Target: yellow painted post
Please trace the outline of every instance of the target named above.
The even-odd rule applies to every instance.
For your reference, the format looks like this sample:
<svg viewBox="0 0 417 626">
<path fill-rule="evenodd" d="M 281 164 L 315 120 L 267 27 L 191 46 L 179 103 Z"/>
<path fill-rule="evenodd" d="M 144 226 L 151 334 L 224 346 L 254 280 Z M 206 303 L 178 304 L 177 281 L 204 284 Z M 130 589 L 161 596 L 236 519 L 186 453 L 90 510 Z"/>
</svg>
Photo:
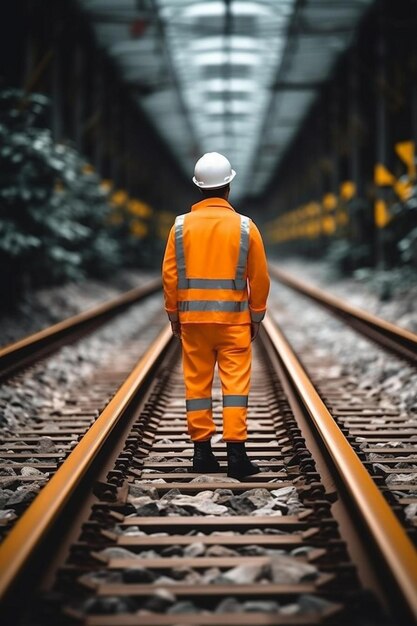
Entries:
<svg viewBox="0 0 417 626">
<path fill-rule="evenodd" d="M 399 142 L 395 144 L 395 150 L 397 154 L 403 162 L 407 165 L 408 175 L 413 180 L 416 176 L 415 151 L 415 145 L 414 141 L 405 141 L 403 142 Z"/>
</svg>

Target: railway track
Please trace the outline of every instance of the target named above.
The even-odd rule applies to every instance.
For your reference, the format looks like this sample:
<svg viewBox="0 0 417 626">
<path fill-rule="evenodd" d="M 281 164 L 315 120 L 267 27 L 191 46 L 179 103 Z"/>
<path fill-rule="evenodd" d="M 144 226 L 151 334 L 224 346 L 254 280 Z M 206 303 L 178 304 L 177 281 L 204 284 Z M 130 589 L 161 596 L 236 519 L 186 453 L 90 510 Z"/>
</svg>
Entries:
<svg viewBox="0 0 417 626">
<path fill-rule="evenodd" d="M 155 293 L 161 289 L 161 280 L 157 278 L 149 281 L 146 285 L 134 288 L 117 297 L 76 315 L 70 317 L 47 328 L 27 336 L 0 349 L 0 382 L 21 369 L 31 363 L 35 362 L 59 348 L 76 340 L 98 328 L 102 324 L 124 311 L 132 305 Z"/>
<path fill-rule="evenodd" d="M 163 331 L 98 418 L 18 522 L 0 547 L 1 591 L 9 617 L 17 624 L 83 623 L 92 626 L 143 624 L 385 624 L 413 624 L 417 616 L 415 552 L 407 534 L 367 471 L 335 423 L 282 334 L 268 318 L 255 353 L 254 370 L 249 409 L 249 451 L 264 470 L 244 483 L 224 476 L 198 476 L 189 472 L 192 447 L 186 434 L 184 396 L 178 360 L 178 348 L 167 329 Z M 42 571 L 42 583 L 24 609 L 19 601 Z M 220 426 L 220 392 L 217 384 L 214 391 L 214 418 Z M 222 464 L 225 460 L 225 445 L 220 441 L 213 446 Z"/>
<path fill-rule="evenodd" d="M 153 280 L 142 287 L 134 289 L 112 300 L 81 314 L 77 315 L 6 347 L 0 351 L 0 372 L 9 389 L 11 402 L 21 402 L 21 398 L 28 394 L 34 398 L 26 412 L 21 409 L 22 417 L 12 428 L 5 426 L 0 433 L 0 498 L 3 514 L 0 519 L 0 540 L 6 536 L 18 518 L 61 465 L 93 423 L 136 363 L 138 356 L 144 353 L 149 344 L 166 322 L 160 307 L 159 297 L 151 299 L 153 295 L 160 287 L 160 280 Z M 132 308 L 133 319 L 129 323 L 134 329 L 129 335 L 129 341 L 119 345 L 116 351 L 110 346 L 103 356 L 98 355 L 96 361 L 97 365 L 84 382 L 77 377 L 77 363 L 80 358 L 80 373 L 84 372 L 82 365 L 84 356 L 83 352 L 66 353 L 62 358 L 64 362 L 70 357 L 74 362 L 72 380 L 64 386 L 66 374 L 64 370 L 56 377 L 60 389 L 49 391 L 51 397 L 41 402 L 37 398 L 38 393 L 42 398 L 44 380 L 51 365 L 49 355 L 59 347 L 72 343 L 100 329 L 104 324 L 122 314 L 132 305 L 141 306 L 146 300 L 148 304 L 140 317 Z M 93 349 L 98 350 L 101 345 L 96 343 Z"/>
<path fill-rule="evenodd" d="M 417 417 L 415 412 L 402 410 L 389 394 L 370 394 L 368 389 L 358 386 L 357 381 L 342 373 L 337 360 L 330 355 L 324 356 L 325 351 L 318 342 L 316 350 L 310 342 L 304 347 L 298 347 L 297 353 L 329 410 L 339 426 L 388 501 L 415 544 L 417 540 Z M 417 335 L 361 310 L 276 268 L 272 266 L 271 273 L 276 279 L 301 295 L 309 298 L 377 344 L 414 366 L 417 362 Z"/>
<path fill-rule="evenodd" d="M 395 354 L 410 361 L 413 365 L 417 365 L 417 335 L 411 332 L 350 304 L 335 296 L 323 290 L 311 285 L 272 265 L 269 269 L 271 276 L 275 279 L 303 296 L 307 297 L 326 309 L 359 332 Z"/>
</svg>

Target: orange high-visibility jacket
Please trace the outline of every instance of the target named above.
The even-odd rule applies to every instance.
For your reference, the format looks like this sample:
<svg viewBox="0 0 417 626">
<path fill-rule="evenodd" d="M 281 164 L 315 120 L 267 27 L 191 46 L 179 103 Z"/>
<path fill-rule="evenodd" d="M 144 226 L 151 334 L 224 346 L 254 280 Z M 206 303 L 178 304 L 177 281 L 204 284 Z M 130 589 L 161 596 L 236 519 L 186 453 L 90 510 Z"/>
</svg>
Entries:
<svg viewBox="0 0 417 626">
<path fill-rule="evenodd" d="M 193 205 L 190 213 L 178 216 L 170 232 L 163 262 L 163 283 L 166 310 L 171 321 L 178 320 L 182 323 L 248 324 L 252 321 L 260 322 L 265 315 L 267 298 L 270 284 L 264 247 L 259 230 L 250 218 L 238 214 L 226 200 L 221 198 L 210 198 Z"/>
</svg>

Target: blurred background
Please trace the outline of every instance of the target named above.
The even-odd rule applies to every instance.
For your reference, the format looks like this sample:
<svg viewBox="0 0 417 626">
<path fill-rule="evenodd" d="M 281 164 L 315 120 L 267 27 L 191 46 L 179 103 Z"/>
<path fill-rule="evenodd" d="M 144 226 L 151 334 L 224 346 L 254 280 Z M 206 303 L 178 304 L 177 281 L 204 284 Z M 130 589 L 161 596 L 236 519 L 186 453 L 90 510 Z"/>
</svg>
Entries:
<svg viewBox="0 0 417 626">
<path fill-rule="evenodd" d="M 387 0 L 14 0 L 3 5 L 0 27 L 0 308 L 13 307 L 30 291 L 90 279 L 108 280 L 127 268 L 159 269 L 167 235 L 176 215 L 185 212 L 201 197 L 191 181 L 195 162 L 205 151 L 217 151 L 227 155 L 237 173 L 230 200 L 237 210 L 254 218 L 261 228 L 271 258 L 297 257 L 322 260 L 347 276 L 401 268 L 412 273 L 417 266 L 417 199 L 415 145 L 417 134 L 417 0 Z M 380 297 L 389 297 L 390 288 L 386 281 Z"/>
</svg>

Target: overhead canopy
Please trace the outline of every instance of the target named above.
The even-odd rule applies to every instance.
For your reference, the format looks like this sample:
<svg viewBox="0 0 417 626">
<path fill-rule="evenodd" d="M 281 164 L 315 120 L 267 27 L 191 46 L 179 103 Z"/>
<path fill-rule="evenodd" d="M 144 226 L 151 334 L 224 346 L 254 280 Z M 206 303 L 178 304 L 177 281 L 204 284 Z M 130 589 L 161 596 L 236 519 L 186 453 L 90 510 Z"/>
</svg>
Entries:
<svg viewBox="0 0 417 626">
<path fill-rule="evenodd" d="M 125 81 L 131 85 L 134 97 L 177 156 L 188 177 L 192 176 L 195 160 L 205 152 L 217 151 L 227 155 L 237 173 L 234 185 L 234 197 L 261 193 L 298 129 L 316 96 L 318 88 L 330 75 L 336 59 L 348 47 L 360 16 L 374 0 L 213 0 L 78 0 L 93 20 L 99 42 L 116 62 Z"/>
</svg>

